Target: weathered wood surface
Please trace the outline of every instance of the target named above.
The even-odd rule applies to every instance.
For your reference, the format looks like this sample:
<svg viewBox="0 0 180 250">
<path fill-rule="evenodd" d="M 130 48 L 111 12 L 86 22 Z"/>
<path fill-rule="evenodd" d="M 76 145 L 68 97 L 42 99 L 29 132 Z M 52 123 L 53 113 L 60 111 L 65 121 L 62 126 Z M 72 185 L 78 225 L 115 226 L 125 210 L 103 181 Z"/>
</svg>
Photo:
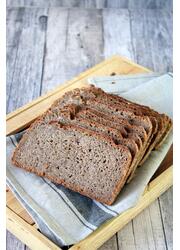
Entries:
<svg viewBox="0 0 180 250">
<path fill-rule="evenodd" d="M 115 10 L 111 9 L 99 10 L 84 9 L 38 8 L 9 8 L 7 12 L 7 113 L 25 104 L 55 86 L 75 76 L 82 71 L 90 67 L 105 58 L 114 54 L 119 54 L 127 57 L 155 71 L 172 71 L 172 15 L 171 11 L 159 10 Z M 144 211 L 110 240 L 101 247 L 101 249 L 172 249 L 172 189 L 170 189 L 148 208 Z M 11 235 L 7 233 L 7 249 L 20 249 L 24 247 L 20 242 Z M 20 2 L 23 5 L 25 1 Z"/>
<path fill-rule="evenodd" d="M 150 9 L 148 8 L 155 9 L 159 8 L 168 9 L 166 10 L 172 9 L 173 1 L 171 0 L 137 0 L 139 1 L 132 0 L 126 1 L 128 0 L 67 0 L 17 0 L 7 0 L 7 6 L 10 7 L 16 6 L 17 7 L 31 6 L 40 7 L 55 7 L 53 6 L 60 7 L 68 7 L 95 8 L 128 8 L 137 9 L 141 8 Z"/>
</svg>

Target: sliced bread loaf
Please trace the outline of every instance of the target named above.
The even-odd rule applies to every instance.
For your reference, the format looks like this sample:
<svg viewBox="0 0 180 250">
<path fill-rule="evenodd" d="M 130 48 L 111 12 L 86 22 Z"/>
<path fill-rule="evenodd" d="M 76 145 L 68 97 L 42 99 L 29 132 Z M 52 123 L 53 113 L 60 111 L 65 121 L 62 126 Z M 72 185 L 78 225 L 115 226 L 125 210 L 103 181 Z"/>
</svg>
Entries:
<svg viewBox="0 0 180 250">
<path fill-rule="evenodd" d="M 132 157 L 127 147 L 121 145 L 117 145 L 107 137 L 103 136 L 84 128 L 80 128 L 74 125 L 63 125 L 56 122 L 44 123 L 37 120 L 23 137 L 15 151 L 12 160 L 15 165 L 41 176 L 48 178 L 54 182 L 64 185 L 64 186 L 91 198 L 109 205 L 113 203 L 119 192 L 123 186 L 126 180 Z"/>
<path fill-rule="evenodd" d="M 122 104 L 128 105 L 128 108 L 133 109 L 138 114 L 148 115 L 153 123 L 155 128 L 156 127 L 158 122 L 158 130 L 154 128 L 154 130 L 158 132 L 156 134 L 154 131 L 154 137 L 152 141 L 156 149 L 161 142 L 161 141 L 168 132 L 168 129 L 172 126 L 168 125 L 172 123 L 172 122 L 170 118 L 166 115 L 164 114 L 160 114 L 156 111 L 146 106 L 135 103 L 134 103 L 119 96 L 111 94 L 108 94 L 101 89 L 97 88 L 92 85 L 88 88 L 84 88 L 80 91 L 78 92 L 82 95 L 81 96 L 87 99 L 98 98 L 96 99 L 102 98 L 108 102 L 111 103 L 124 105 Z M 76 95 L 78 91 L 76 89 Z"/>
<path fill-rule="evenodd" d="M 139 156 L 141 152 L 133 138 L 134 137 L 128 138 L 123 138 L 119 130 L 115 128 L 111 128 L 111 127 L 98 122 L 92 119 L 87 118 L 87 115 L 85 118 L 80 116 L 78 118 L 78 112 L 80 112 L 79 108 L 75 105 L 71 104 L 69 105 L 64 106 L 60 109 L 55 109 L 56 112 L 48 111 L 45 115 L 43 119 L 47 122 L 52 121 L 62 122 L 68 124 L 73 124 L 90 130 L 95 131 L 103 135 L 108 136 L 118 145 L 125 145 L 129 149 L 132 156 L 132 161 L 131 165 L 127 174 L 128 177 L 130 173 L 131 173 L 139 161 Z"/>
<path fill-rule="evenodd" d="M 94 87 L 92 84 L 91 86 L 80 89 L 76 89 L 65 94 L 63 98 L 63 102 L 61 103 L 66 103 L 70 100 L 73 102 L 75 98 L 76 102 L 76 103 L 80 104 L 85 102 L 84 99 L 91 99 L 95 98 L 97 99 L 102 98 L 108 102 L 113 103 L 121 103 L 121 105 L 125 104 L 139 114 L 149 115 L 150 120 L 151 119 L 153 127 L 153 134 L 151 142 L 152 140 L 151 146 L 150 151 L 153 147 L 157 148 L 161 145 L 161 141 L 166 135 L 168 133 L 172 126 L 171 127 L 172 122 L 170 118 L 164 114 L 160 114 L 146 106 L 131 102 L 119 96 L 105 93 L 102 89 Z"/>
<path fill-rule="evenodd" d="M 129 111 L 122 115 L 126 115 L 126 119 L 128 113 L 131 112 L 130 116 L 135 115 L 143 116 L 140 122 L 144 122 L 145 128 L 149 134 L 148 141 L 144 150 L 144 154 L 142 158 L 146 156 L 147 157 L 160 139 L 161 136 L 164 132 L 162 125 L 162 119 L 158 118 L 158 113 L 152 110 L 150 114 L 151 109 L 147 107 L 143 106 L 141 110 L 141 105 L 136 105 L 120 97 L 108 94 L 98 88 L 91 87 L 89 88 L 76 89 L 65 94 L 63 101 L 60 105 L 70 102 L 71 104 L 74 100 L 74 103 L 82 104 L 87 103 L 90 107 L 102 110 L 107 112 L 106 105 L 108 105 L 108 112 L 110 107 L 113 112 L 118 109 L 118 113 L 122 114 L 122 110 L 125 111 Z M 148 118 L 151 122 L 144 121 L 146 112 L 149 114 Z M 134 122 L 138 125 L 139 120 L 136 119 Z M 142 165 L 143 159 L 139 165 Z"/>
<path fill-rule="evenodd" d="M 139 157 L 139 161 L 141 161 L 145 154 L 150 144 L 154 134 L 156 132 L 157 128 L 156 120 L 153 120 L 153 116 L 152 118 L 152 122 L 148 116 L 139 116 L 139 117 L 135 115 L 135 111 L 125 106 L 127 105 L 123 105 L 124 109 L 122 109 L 120 105 L 109 105 L 106 97 L 106 95 L 104 99 L 99 99 L 97 98 L 98 94 L 92 91 L 88 91 L 86 87 L 85 89 L 76 89 L 65 94 L 65 95 L 61 100 L 56 102 L 52 109 L 59 106 L 65 105 L 68 103 L 74 103 L 82 106 L 87 105 L 94 109 L 97 109 L 98 111 L 105 112 L 109 115 L 114 115 L 112 116 L 120 115 L 121 118 L 125 119 L 129 119 L 129 123 L 130 122 L 137 125 L 142 125 L 146 131 L 147 133 L 147 139 L 145 143 L 143 144 L 143 148 Z M 136 165 L 132 171 L 133 174 L 135 170 L 136 169 L 138 164 L 136 164 Z M 155 127 L 153 123 L 153 121 L 155 123 Z M 98 89 L 94 88 L 96 92 L 96 90 Z M 141 112 L 140 115 L 142 115 Z"/>
<path fill-rule="evenodd" d="M 143 127 L 134 125 L 130 125 L 127 120 L 119 118 L 112 116 L 107 116 L 107 115 L 92 109 L 88 108 L 85 108 L 78 112 L 76 116 L 79 117 L 88 117 L 89 119 L 97 121 L 102 124 L 106 124 L 106 126 L 110 126 L 116 128 L 118 128 L 122 126 L 126 129 L 128 136 L 126 137 L 133 139 L 135 139 L 135 141 L 138 145 L 138 139 L 140 139 L 141 143 L 141 147 L 139 151 L 139 153 L 136 159 L 136 162 L 133 164 L 132 165 L 129 171 L 129 178 L 132 178 L 136 169 L 139 164 L 139 163 L 143 157 L 146 150 L 146 146 L 148 141 L 148 138 L 146 133 Z"/>
<path fill-rule="evenodd" d="M 74 109 L 76 114 L 76 117 L 83 118 L 88 118 L 89 120 L 93 120 L 101 124 L 106 126 L 116 128 L 120 128 L 122 131 L 122 128 L 126 130 L 127 134 L 130 139 L 137 139 L 137 136 L 139 136 L 143 142 L 142 147 L 139 152 L 137 156 L 133 160 L 129 173 L 134 172 L 137 167 L 139 162 L 142 158 L 146 149 L 146 146 L 148 139 L 147 135 L 143 127 L 134 125 L 130 125 L 127 120 L 122 118 L 118 118 L 114 116 L 104 114 L 95 110 L 89 108 L 83 105 L 80 106 L 82 107 L 76 106 L 77 108 Z M 51 112 L 56 113 L 58 113 L 60 108 L 55 105 L 53 105 L 52 109 L 51 107 Z M 118 123 L 114 124 L 112 123 L 114 123 L 113 119 Z M 75 116 L 75 114 L 72 115 Z M 62 116 L 62 111 L 61 114 Z"/>
</svg>

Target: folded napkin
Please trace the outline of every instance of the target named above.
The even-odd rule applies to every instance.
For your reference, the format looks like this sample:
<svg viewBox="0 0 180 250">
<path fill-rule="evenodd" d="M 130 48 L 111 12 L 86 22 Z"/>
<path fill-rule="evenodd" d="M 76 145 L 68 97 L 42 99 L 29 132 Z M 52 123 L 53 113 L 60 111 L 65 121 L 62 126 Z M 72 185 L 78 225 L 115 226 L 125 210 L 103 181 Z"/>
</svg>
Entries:
<svg viewBox="0 0 180 250">
<path fill-rule="evenodd" d="M 103 223 L 111 218 L 116 216 L 128 209 L 136 205 L 146 186 L 167 153 L 172 143 L 172 132 L 168 137 L 159 150 L 152 152 L 142 167 L 138 168 L 136 176 L 130 183 L 126 185 L 120 193 L 116 201 L 111 207 L 92 200 L 75 192 L 69 190 L 46 179 L 12 166 L 11 161 L 11 156 L 24 131 L 20 133 L 7 137 L 7 183 L 17 198 L 33 218 L 42 233 L 58 245 L 61 246 L 74 244 L 86 237 L 96 229 Z M 117 94 L 135 102 L 149 106 L 160 112 L 164 112 L 172 118 L 172 73 L 164 74 L 148 73 L 144 74 L 104 77 L 93 77 L 88 81 L 108 92 Z"/>
</svg>

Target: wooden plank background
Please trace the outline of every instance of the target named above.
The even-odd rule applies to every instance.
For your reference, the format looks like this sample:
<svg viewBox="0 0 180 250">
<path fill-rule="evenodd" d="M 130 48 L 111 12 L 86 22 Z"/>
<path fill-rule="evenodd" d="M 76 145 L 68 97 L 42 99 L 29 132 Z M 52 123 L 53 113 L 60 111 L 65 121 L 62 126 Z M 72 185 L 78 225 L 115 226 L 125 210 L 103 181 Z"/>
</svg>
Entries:
<svg viewBox="0 0 180 250">
<path fill-rule="evenodd" d="M 154 9 L 161 8 L 169 10 L 170 9 L 172 10 L 173 1 L 171 0 L 137 0 L 139 1 L 133 0 L 7 0 L 7 6 L 14 7 L 24 6 L 49 7 L 55 7 L 53 6 L 60 7 L 70 7 L 91 8 L 128 8 L 137 9 L 142 8 L 144 9 L 149 8 Z"/>
<path fill-rule="evenodd" d="M 71 8 L 49 7 L 52 6 L 65 6 L 66 1 L 46 1 L 14 1 L 8 0 L 7 21 L 7 113 L 8 113 L 25 104 L 63 82 L 70 79 L 93 65 L 114 54 L 118 54 L 127 57 L 152 70 L 164 72 L 172 71 L 172 13 L 170 5 L 171 1 L 138 1 L 145 3 L 145 9 L 131 9 L 133 1 L 85 1 L 85 5 L 81 4 L 83 1 L 67 1 Z M 101 250 L 110 249 L 132 250 L 137 249 L 172 249 L 172 187 L 158 199 L 111 239 L 101 247 Z M 7 235 L 7 249 L 29 249 L 8 232 Z M 109 7 L 110 3 L 112 7 L 128 7 L 129 9 L 94 9 L 91 7 Z M 16 6 L 23 6 L 32 5 L 36 2 L 38 7 L 29 8 L 25 7 L 21 8 Z M 81 7 L 90 7 L 85 9 Z M 163 7 L 161 3 L 165 3 Z"/>
</svg>

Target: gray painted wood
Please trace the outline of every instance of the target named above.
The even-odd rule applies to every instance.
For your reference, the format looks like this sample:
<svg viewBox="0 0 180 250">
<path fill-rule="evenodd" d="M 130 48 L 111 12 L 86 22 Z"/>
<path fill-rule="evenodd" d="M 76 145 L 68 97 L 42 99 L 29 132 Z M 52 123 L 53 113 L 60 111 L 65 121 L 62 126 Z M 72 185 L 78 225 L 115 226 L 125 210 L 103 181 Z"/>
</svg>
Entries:
<svg viewBox="0 0 180 250">
<path fill-rule="evenodd" d="M 132 250 L 136 250 L 135 240 L 134 236 L 133 223 L 131 222 L 129 223 L 121 230 L 117 233 L 118 242 L 119 250 L 127 250 L 125 249 Z"/>
<path fill-rule="evenodd" d="M 64 60 L 65 49 L 67 38 L 68 17 L 69 13 L 68 9 L 63 9 L 51 8 L 50 10 L 49 8 L 48 22 L 46 34 L 47 34 L 46 41 L 46 46 L 44 58 L 44 71 L 42 76 L 43 80 L 42 89 L 42 93 L 44 93 L 48 90 L 53 88 L 52 87 L 59 84 L 64 82 L 66 80 L 66 76 L 64 76 L 64 64 L 65 58 Z"/>
<path fill-rule="evenodd" d="M 154 203 L 147 208 L 133 220 L 133 228 L 135 241 L 135 245 L 137 249 L 162 249 L 162 250 L 166 249 L 165 239 L 164 236 L 162 223 L 161 216 L 160 214 L 158 201 L 156 200 Z"/>
<path fill-rule="evenodd" d="M 140 11 L 142 10 L 135 10 L 130 12 L 130 22 L 131 28 L 132 40 L 135 56 L 136 61 L 141 64 L 153 70 L 163 72 L 172 71 L 172 14 L 173 13 L 159 10 L 154 11 L 152 10 Z"/>
<path fill-rule="evenodd" d="M 13 76 L 14 74 L 14 70 L 13 70 L 15 66 L 17 55 L 18 50 L 18 46 L 21 34 L 22 29 L 22 20 L 24 12 L 24 10 L 22 9 L 18 9 L 16 10 L 12 9 L 7 12 L 7 57 L 7 79 L 6 83 L 7 99 L 9 98 L 11 89 Z"/>
<path fill-rule="evenodd" d="M 115 235 L 105 243 L 99 248 L 97 249 L 100 250 L 111 250 L 109 249 L 114 250 L 118 250 L 119 248 L 118 247 L 117 236 Z"/>
<path fill-rule="evenodd" d="M 8 231 L 7 232 L 6 245 L 6 249 L 9 250 L 24 250 L 26 249 L 24 244 L 15 237 L 13 237 L 15 236 Z"/>
<path fill-rule="evenodd" d="M 46 52 L 44 64 L 44 70 L 42 90 L 43 93 L 57 85 L 76 76 L 86 69 L 91 67 L 99 62 L 103 60 L 103 46 L 102 23 L 102 19 L 101 10 L 94 11 L 89 9 L 88 10 L 68 9 L 64 9 L 60 10 L 56 8 L 51 8 L 49 14 L 47 29 Z"/>
<path fill-rule="evenodd" d="M 21 28 L 19 28 L 19 36 L 16 46 L 17 46 L 14 57 L 15 57 L 14 61 L 13 68 L 11 68 L 11 54 L 9 57 L 8 62 L 10 65 L 7 65 L 8 70 L 7 73 L 7 81 L 11 81 L 6 86 L 11 86 L 7 93 L 8 97 L 7 110 L 9 112 L 25 104 L 35 98 L 39 96 L 41 87 L 41 81 L 43 66 L 44 50 L 44 46 L 46 35 L 46 21 L 47 9 L 22 9 L 21 11 L 17 8 L 17 15 L 13 15 L 12 18 L 18 16 L 21 23 Z M 15 26 L 11 25 L 11 29 L 13 30 Z M 7 33 L 11 33 L 10 29 Z M 13 40 L 12 43 L 13 46 Z"/>
<path fill-rule="evenodd" d="M 147 9 L 149 8 L 154 9 L 161 8 L 169 10 L 170 8 L 172 11 L 172 7 L 173 1 L 171 0 L 137 0 L 139 1 L 133 0 L 82 0 L 32 0 L 7 0 L 7 6 L 10 7 L 17 6 L 15 7 L 25 6 L 48 7 L 52 7 L 56 6 L 61 7 L 68 7 L 73 8 L 71 7 L 92 8 L 128 8 L 137 9 L 142 8 Z"/>
<path fill-rule="evenodd" d="M 103 11 L 104 36 L 104 53 L 105 57 L 108 57 L 115 54 L 119 54 L 128 58 L 134 60 L 134 56 L 131 38 L 130 19 L 129 12 L 128 10 L 120 9 L 115 9 L 117 10 L 112 9 L 108 9 Z"/>
<path fill-rule="evenodd" d="M 71 78 L 105 58 L 114 54 L 119 54 L 127 57 L 156 71 L 167 71 L 172 70 L 172 13 L 161 10 L 150 10 L 106 9 L 102 10 L 88 9 L 40 8 L 9 8 L 7 12 L 7 111 L 9 112 L 26 103 L 56 86 Z M 131 222 L 101 247 L 101 250 L 106 249 L 119 249 L 123 250 L 132 249 L 172 249 L 172 189 L 164 194 L 154 203 Z M 25 248 L 25 246 L 14 237 L 7 233 L 8 250 Z M 87 6 L 91 7 L 91 1 L 85 1 Z M 96 1 L 101 4 L 109 1 Z M 24 0 L 20 3 L 24 5 L 26 1 Z M 69 3 L 71 5 L 75 2 L 71 0 Z M 149 0 L 149 7 L 153 3 Z M 33 5 L 33 0 L 28 3 Z M 133 2 L 129 0 L 128 5 Z M 52 5 L 56 1 L 51 1 Z"/>
<path fill-rule="evenodd" d="M 163 228 L 165 235 L 166 242 L 167 248 L 169 250 L 169 249 L 173 249 L 173 223 L 172 225 L 173 217 L 173 188 L 171 187 L 168 191 L 159 197 L 160 210 L 162 218 L 163 224 Z"/>
<path fill-rule="evenodd" d="M 160 213 L 158 200 L 157 200 L 147 208 L 139 215 L 133 220 L 133 229 L 134 233 L 135 243 L 137 249 L 162 249 L 162 250 L 166 249 L 165 235 L 164 234 L 163 230 L 163 226 Z"/>
</svg>

